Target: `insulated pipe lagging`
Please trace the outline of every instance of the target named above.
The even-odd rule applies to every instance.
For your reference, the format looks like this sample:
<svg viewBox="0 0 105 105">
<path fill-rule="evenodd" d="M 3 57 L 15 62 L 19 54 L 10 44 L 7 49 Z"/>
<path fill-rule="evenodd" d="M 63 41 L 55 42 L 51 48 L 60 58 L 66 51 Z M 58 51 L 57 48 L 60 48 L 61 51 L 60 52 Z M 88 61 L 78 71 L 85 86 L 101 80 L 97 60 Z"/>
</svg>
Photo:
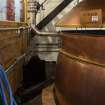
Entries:
<svg viewBox="0 0 105 105">
<path fill-rule="evenodd" d="M 2 98 L 4 102 L 4 105 L 17 105 L 15 99 L 14 100 L 13 93 L 12 93 L 12 90 L 8 80 L 7 76 L 2 66 L 0 65 L 0 79 L 1 79 L 0 85 L 1 87 L 0 88 L 2 88 L 2 95 L 3 97 Z M 9 97 L 9 101 L 7 101 L 6 95 L 5 95 L 6 93 L 5 93 L 5 89 L 7 90 Z M 4 88 L 3 88 L 3 85 L 4 85 Z M 10 102 L 7 104 L 7 102 Z M 4 89 L 4 88 L 6 88 Z"/>
</svg>

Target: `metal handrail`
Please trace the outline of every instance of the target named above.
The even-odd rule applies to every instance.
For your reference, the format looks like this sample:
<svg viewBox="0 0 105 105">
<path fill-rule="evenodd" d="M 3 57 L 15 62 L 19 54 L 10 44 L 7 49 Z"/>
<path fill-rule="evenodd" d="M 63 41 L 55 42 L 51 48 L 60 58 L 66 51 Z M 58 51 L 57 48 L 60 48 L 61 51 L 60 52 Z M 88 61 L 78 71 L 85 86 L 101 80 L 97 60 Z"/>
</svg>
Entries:
<svg viewBox="0 0 105 105">
<path fill-rule="evenodd" d="M 33 48 L 44 48 L 42 49 L 49 48 L 59 48 L 59 46 L 51 46 L 53 47 L 47 46 L 43 46 L 45 47 L 40 46 L 36 46 Z"/>
<path fill-rule="evenodd" d="M 20 27 L 18 28 L 0 28 L 0 31 L 9 31 L 22 30 L 29 29 L 29 27 Z"/>
<path fill-rule="evenodd" d="M 59 34 L 60 33 L 56 32 L 55 33 L 53 32 L 42 32 L 37 29 L 34 25 L 31 25 L 32 31 L 33 29 L 35 33 L 39 36 L 46 36 L 55 37 L 59 37 L 58 33 Z"/>
<path fill-rule="evenodd" d="M 26 56 L 25 52 L 24 54 L 17 58 L 16 59 L 13 64 L 12 64 L 7 68 L 5 72 L 8 74 L 13 70 L 14 66 L 20 62 L 20 61 L 26 57 Z"/>
<path fill-rule="evenodd" d="M 35 43 L 35 45 L 39 46 L 43 45 L 42 46 L 48 45 L 49 46 L 56 46 L 60 44 L 61 43 Z"/>
<path fill-rule="evenodd" d="M 104 68 L 105 68 L 105 64 L 99 63 L 95 61 L 86 59 L 81 57 L 79 57 L 75 55 L 71 54 L 67 52 L 63 49 L 61 49 L 58 51 L 71 59 L 81 62 L 90 64 Z"/>
<path fill-rule="evenodd" d="M 41 52 L 59 52 L 60 49 L 56 48 L 57 49 L 49 50 L 35 50 L 34 52 L 40 53 Z"/>
</svg>

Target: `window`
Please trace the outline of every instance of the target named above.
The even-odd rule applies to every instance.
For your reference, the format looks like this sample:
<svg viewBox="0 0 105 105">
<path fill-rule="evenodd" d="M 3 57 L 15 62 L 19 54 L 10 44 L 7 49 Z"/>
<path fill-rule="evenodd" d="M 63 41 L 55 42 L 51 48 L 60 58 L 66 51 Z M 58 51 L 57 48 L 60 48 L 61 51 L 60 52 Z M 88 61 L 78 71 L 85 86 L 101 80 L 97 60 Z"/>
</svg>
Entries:
<svg viewBox="0 0 105 105">
<path fill-rule="evenodd" d="M 0 21 L 5 21 L 6 20 L 11 21 L 15 21 L 20 22 L 22 17 L 23 18 L 25 17 L 21 14 L 25 14 L 21 12 L 25 12 L 23 10 L 24 8 L 22 3 L 24 3 L 24 0 L 0 0 Z"/>
<path fill-rule="evenodd" d="M 6 3 L 7 5 L 7 1 L 5 0 L 0 0 L 0 22 L 2 20 L 6 20 L 6 18 L 7 8 L 5 7 L 7 7 Z"/>
<path fill-rule="evenodd" d="M 15 0 L 15 21 L 21 22 L 20 21 L 21 15 L 22 4 L 21 6 L 21 0 Z"/>
</svg>

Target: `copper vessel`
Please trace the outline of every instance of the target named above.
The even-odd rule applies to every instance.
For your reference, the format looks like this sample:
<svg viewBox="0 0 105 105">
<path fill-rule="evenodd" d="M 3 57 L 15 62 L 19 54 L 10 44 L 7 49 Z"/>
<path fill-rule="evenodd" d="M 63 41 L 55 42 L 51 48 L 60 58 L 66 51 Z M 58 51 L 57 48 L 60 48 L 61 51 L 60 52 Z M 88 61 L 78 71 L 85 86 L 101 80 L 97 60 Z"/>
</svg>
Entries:
<svg viewBox="0 0 105 105">
<path fill-rule="evenodd" d="M 58 104 L 59 105 L 105 105 L 105 55 L 105 38 L 103 35 L 97 36 L 85 34 L 86 35 L 82 35 L 78 33 L 65 33 L 61 36 L 62 38 L 62 49 L 60 52 L 58 59 L 57 67 L 56 72 L 55 91 L 56 100 Z"/>
</svg>

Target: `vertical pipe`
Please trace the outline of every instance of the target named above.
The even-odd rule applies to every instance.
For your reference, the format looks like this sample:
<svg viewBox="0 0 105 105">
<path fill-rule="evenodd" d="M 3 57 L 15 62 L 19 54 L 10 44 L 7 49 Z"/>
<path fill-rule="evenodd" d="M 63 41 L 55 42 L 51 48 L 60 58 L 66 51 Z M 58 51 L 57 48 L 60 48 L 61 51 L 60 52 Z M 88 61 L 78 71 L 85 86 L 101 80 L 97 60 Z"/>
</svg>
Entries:
<svg viewBox="0 0 105 105">
<path fill-rule="evenodd" d="M 22 0 L 21 3 L 21 21 L 27 23 L 27 4 L 28 0 Z"/>
<path fill-rule="evenodd" d="M 23 15 L 24 11 L 23 6 L 24 8 L 23 4 L 23 0 L 15 0 L 15 21 L 20 22 L 20 21 L 24 21 L 24 13 Z"/>
<path fill-rule="evenodd" d="M 29 22 L 27 20 L 28 16 L 27 18 L 28 12 L 27 14 L 28 9 L 27 8 L 27 4 L 28 0 L 24 0 L 24 5 L 25 17 L 25 23 Z"/>
</svg>

